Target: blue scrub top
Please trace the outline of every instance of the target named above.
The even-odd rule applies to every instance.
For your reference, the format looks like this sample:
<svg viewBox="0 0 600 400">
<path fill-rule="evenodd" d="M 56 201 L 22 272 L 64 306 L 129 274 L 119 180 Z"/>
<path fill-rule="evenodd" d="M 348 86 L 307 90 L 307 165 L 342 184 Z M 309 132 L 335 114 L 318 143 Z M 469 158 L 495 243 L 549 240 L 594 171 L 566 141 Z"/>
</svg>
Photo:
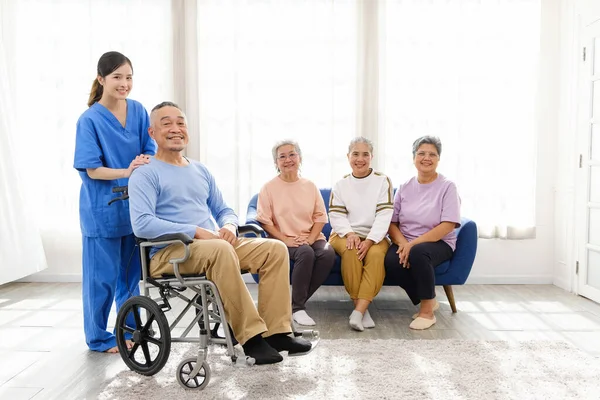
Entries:
<svg viewBox="0 0 600 400">
<path fill-rule="evenodd" d="M 148 133 L 150 122 L 147 111 L 139 102 L 127 99 L 126 127 L 123 127 L 116 117 L 103 105 L 95 103 L 81 115 L 77 123 L 74 168 L 78 170 L 82 181 L 79 204 L 81 229 L 84 236 L 109 238 L 126 236 L 132 233 L 128 201 L 118 201 L 109 206 L 108 202 L 119 195 L 112 193 L 112 187 L 128 185 L 128 178 L 109 180 L 90 179 L 85 169 L 103 167 L 122 169 L 128 168 L 131 162 L 137 155 L 144 154 L 155 155 L 156 145 Z"/>
</svg>

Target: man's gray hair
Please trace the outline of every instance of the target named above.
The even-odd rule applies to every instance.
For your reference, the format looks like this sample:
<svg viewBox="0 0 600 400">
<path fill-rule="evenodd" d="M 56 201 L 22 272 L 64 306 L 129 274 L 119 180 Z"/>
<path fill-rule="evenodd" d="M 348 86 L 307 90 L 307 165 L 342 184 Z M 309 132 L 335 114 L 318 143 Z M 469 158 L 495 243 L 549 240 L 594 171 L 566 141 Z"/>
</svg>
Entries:
<svg viewBox="0 0 600 400">
<path fill-rule="evenodd" d="M 279 168 L 277 165 L 277 152 L 280 147 L 287 145 L 292 145 L 294 148 L 300 159 L 302 159 L 302 153 L 301 149 L 299 145 L 296 141 L 288 139 L 277 142 L 274 146 L 273 145 L 272 152 L 273 160 L 276 166 L 277 172 L 280 172 Z"/>
<path fill-rule="evenodd" d="M 348 153 L 352 153 L 352 148 L 357 144 L 362 143 L 367 144 L 369 148 L 369 152 L 373 155 L 373 149 L 374 147 L 372 141 L 364 137 L 360 136 L 361 137 L 356 137 L 352 139 L 349 145 L 348 149 Z"/>
<path fill-rule="evenodd" d="M 437 151 L 439 157 L 441 157 L 442 148 L 442 144 L 440 139 L 436 136 L 431 136 L 428 135 L 420 137 L 413 142 L 412 150 L 413 158 L 414 158 L 419 147 L 424 144 L 429 144 L 434 145 Z"/>
<path fill-rule="evenodd" d="M 173 107 L 178 109 L 183 112 L 179 106 L 175 103 L 170 101 L 163 101 L 155 106 L 151 111 L 152 112 L 156 111 L 164 107 Z"/>
<path fill-rule="evenodd" d="M 160 103 L 153 107 L 150 114 L 151 120 L 153 120 L 156 112 L 161 109 L 165 107 L 173 107 L 179 110 L 184 118 L 187 122 L 187 118 L 184 112 L 176 103 L 169 101 L 164 101 Z"/>
</svg>

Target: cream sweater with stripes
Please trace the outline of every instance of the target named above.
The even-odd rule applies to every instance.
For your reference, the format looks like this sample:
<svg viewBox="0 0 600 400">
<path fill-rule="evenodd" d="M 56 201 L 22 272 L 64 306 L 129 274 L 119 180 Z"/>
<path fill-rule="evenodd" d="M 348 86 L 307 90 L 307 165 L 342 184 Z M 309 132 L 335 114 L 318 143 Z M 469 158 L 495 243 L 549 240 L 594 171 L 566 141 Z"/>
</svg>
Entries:
<svg viewBox="0 0 600 400">
<path fill-rule="evenodd" d="M 351 174 L 347 175 L 335 184 L 332 190 L 329 205 L 329 216 L 332 229 L 338 236 L 342 237 L 351 232 L 358 234 L 362 238 L 370 239 L 377 244 L 385 238 L 389 227 L 393 212 L 393 187 L 389 178 L 381 173 L 372 171 L 366 178 L 356 178 Z"/>
</svg>

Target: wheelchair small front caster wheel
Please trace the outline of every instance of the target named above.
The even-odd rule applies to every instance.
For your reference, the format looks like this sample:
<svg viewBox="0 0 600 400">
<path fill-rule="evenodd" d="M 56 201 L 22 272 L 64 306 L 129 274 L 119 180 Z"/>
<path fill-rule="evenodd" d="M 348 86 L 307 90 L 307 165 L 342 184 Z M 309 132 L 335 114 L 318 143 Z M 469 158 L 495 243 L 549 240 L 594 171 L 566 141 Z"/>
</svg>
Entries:
<svg viewBox="0 0 600 400">
<path fill-rule="evenodd" d="M 202 390 L 208 385 L 211 375 L 211 371 L 207 361 L 203 361 L 198 373 L 192 376 L 192 373 L 198 362 L 197 358 L 189 358 L 182 361 L 179 365 L 177 369 L 176 375 L 178 383 L 185 389 L 193 389 Z"/>
</svg>

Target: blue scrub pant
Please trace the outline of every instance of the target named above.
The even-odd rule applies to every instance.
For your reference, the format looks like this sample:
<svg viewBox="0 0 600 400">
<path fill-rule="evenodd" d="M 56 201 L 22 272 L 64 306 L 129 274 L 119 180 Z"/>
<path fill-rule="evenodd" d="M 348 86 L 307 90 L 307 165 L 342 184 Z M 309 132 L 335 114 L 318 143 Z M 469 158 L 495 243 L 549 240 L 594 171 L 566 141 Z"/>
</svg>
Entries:
<svg viewBox="0 0 600 400">
<path fill-rule="evenodd" d="M 102 352 L 116 346 L 116 338 L 114 334 L 107 331 L 107 323 L 112 303 L 116 300 L 117 312 L 125 301 L 132 296 L 139 295 L 140 268 L 140 260 L 139 249 L 135 247 L 135 239 L 133 234 L 127 236 L 116 238 L 83 237 L 83 279 L 82 286 L 84 329 L 87 346 L 92 350 Z"/>
</svg>

